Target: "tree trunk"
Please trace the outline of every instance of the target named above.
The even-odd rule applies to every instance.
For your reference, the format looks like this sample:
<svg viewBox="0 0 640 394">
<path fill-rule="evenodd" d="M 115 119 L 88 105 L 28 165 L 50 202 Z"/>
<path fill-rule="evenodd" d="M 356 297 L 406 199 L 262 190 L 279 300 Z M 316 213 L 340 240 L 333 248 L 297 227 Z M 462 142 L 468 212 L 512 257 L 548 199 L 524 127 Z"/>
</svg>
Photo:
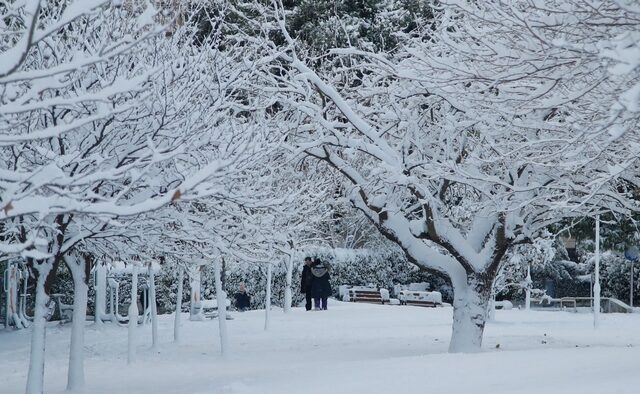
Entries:
<svg viewBox="0 0 640 394">
<path fill-rule="evenodd" d="M 152 349 L 157 349 L 158 343 L 158 320 L 157 313 L 156 294 L 155 279 L 155 275 L 152 264 L 149 264 L 148 274 L 149 276 L 149 298 L 148 302 L 150 306 L 151 315 L 152 331 Z"/>
<path fill-rule="evenodd" d="M 495 312 L 496 308 L 495 304 L 496 300 L 496 295 L 495 291 L 492 291 L 488 307 L 488 319 L 486 319 L 490 322 L 495 322 Z"/>
<path fill-rule="evenodd" d="M 284 302 L 283 309 L 284 313 L 290 312 L 292 303 L 292 282 L 293 260 L 293 255 L 290 255 L 286 267 L 287 271 L 286 272 L 286 285 L 284 295 Z"/>
<path fill-rule="evenodd" d="M 83 354 L 86 315 L 87 308 L 88 286 L 86 282 L 85 267 L 86 261 L 82 258 L 77 259 L 70 256 L 64 258 L 71 272 L 74 285 L 74 295 L 72 325 L 71 340 L 69 358 L 68 377 L 67 390 L 72 392 L 81 389 L 84 385 L 85 381 L 84 374 L 84 352 Z"/>
<path fill-rule="evenodd" d="M 218 314 L 220 343 L 221 353 L 223 356 L 227 354 L 228 346 L 228 339 L 226 321 L 226 295 L 223 291 L 221 277 L 221 262 L 217 258 L 214 263 L 214 272 L 216 292 L 216 297 Z"/>
<path fill-rule="evenodd" d="M 269 262 L 267 270 L 267 283 L 266 287 L 265 308 L 265 323 L 264 327 L 265 331 L 269 329 L 270 323 L 270 316 L 271 302 L 272 270 L 272 266 Z"/>
<path fill-rule="evenodd" d="M 525 310 L 530 310 L 531 298 L 531 290 L 532 282 L 530 272 L 530 266 L 528 263 L 527 268 L 526 284 L 525 293 Z"/>
<path fill-rule="evenodd" d="M 19 308 L 18 304 L 19 294 L 18 266 L 15 264 L 11 264 L 8 266 L 7 283 L 5 285 L 8 290 L 6 296 L 7 296 L 6 303 L 6 322 L 4 323 L 8 329 L 12 321 L 17 329 L 26 328 L 28 326 L 24 320 L 18 315 Z"/>
<path fill-rule="evenodd" d="M 131 296 L 131 303 L 128 310 L 128 365 L 134 362 L 136 358 L 136 332 L 138 321 L 138 315 L 139 313 L 137 303 L 138 274 L 138 266 L 136 263 L 133 267 Z"/>
<path fill-rule="evenodd" d="M 224 258 L 222 258 L 221 273 L 221 280 L 222 288 L 224 289 L 226 285 L 226 262 Z"/>
<path fill-rule="evenodd" d="M 195 267 L 190 267 L 189 273 L 191 294 L 190 301 L 190 320 L 195 321 L 199 321 L 204 320 L 201 309 L 199 306 L 201 301 L 201 276 L 200 265 Z"/>
<path fill-rule="evenodd" d="M 600 298 L 601 294 L 600 277 L 600 272 L 599 274 L 600 266 L 600 222 L 599 215 L 596 216 L 595 239 L 595 256 L 594 279 L 593 293 L 594 305 L 593 309 L 594 315 L 594 328 L 598 330 L 600 323 Z"/>
<path fill-rule="evenodd" d="M 454 353 L 465 352 L 463 353 L 477 352 L 481 350 L 482 340 L 488 305 L 491 294 L 491 282 L 484 279 L 477 274 L 468 274 L 466 280 L 452 280 L 454 291 L 452 336 L 449 348 L 449 352 Z"/>
<path fill-rule="evenodd" d="M 174 324 L 174 342 L 178 343 L 180 340 L 180 320 L 182 305 L 183 289 L 184 273 L 184 269 L 180 267 L 178 273 L 178 284 L 176 300 L 176 312 Z"/>
<path fill-rule="evenodd" d="M 20 271 L 21 275 L 20 276 L 22 280 L 22 290 L 21 288 L 22 293 L 20 297 L 20 303 L 18 311 L 18 315 L 21 321 L 22 327 L 26 328 L 30 326 L 30 319 L 26 313 L 27 301 L 25 295 L 27 295 L 29 274 L 25 266 L 25 269 Z"/>
<path fill-rule="evenodd" d="M 26 389 L 26 394 L 43 394 L 43 389 L 44 366 L 46 330 L 46 306 L 49 300 L 49 296 L 45 290 L 45 285 L 46 279 L 52 267 L 52 261 L 47 261 L 40 264 L 34 264 L 35 268 L 38 272 L 33 328 L 31 339 L 31 346 L 29 368 Z"/>
<path fill-rule="evenodd" d="M 53 287 L 56 282 L 57 278 L 58 268 L 62 259 L 62 258 L 55 257 L 52 262 L 51 267 L 52 267 L 47 274 L 47 277 L 45 283 L 45 290 L 46 294 L 50 294 Z"/>
<path fill-rule="evenodd" d="M 97 262 L 95 266 L 96 283 L 95 294 L 95 311 L 94 322 L 99 325 L 101 325 L 103 321 L 102 319 L 106 314 L 106 298 L 107 280 L 106 278 L 107 270 L 106 266 L 104 262 Z"/>
</svg>

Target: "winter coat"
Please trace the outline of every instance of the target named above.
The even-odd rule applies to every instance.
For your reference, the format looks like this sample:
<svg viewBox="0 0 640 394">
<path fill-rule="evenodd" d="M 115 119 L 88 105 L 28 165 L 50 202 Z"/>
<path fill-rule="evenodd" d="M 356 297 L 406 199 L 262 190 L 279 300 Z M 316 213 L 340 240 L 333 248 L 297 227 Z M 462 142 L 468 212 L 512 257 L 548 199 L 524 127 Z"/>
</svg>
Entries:
<svg viewBox="0 0 640 394">
<path fill-rule="evenodd" d="M 237 292 L 235 295 L 235 305 L 236 309 L 241 310 L 247 309 L 250 307 L 250 303 L 251 297 L 246 293 L 248 292 Z"/>
<path fill-rule="evenodd" d="M 311 268 L 310 266 L 305 264 L 302 271 L 301 280 L 301 293 L 306 293 L 311 291 L 312 281 L 312 277 Z"/>
<path fill-rule="evenodd" d="M 318 263 L 311 267 L 312 278 L 313 276 L 311 290 L 313 298 L 323 298 L 331 296 L 331 290 L 329 268 L 328 266 L 322 263 Z"/>
</svg>

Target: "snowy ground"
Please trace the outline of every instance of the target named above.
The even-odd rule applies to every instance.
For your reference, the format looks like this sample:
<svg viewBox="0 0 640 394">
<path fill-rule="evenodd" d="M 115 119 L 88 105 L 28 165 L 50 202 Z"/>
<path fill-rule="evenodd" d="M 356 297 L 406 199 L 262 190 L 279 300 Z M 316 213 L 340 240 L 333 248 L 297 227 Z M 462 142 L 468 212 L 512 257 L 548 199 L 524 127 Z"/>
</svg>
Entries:
<svg viewBox="0 0 640 394">
<path fill-rule="evenodd" d="M 451 309 L 333 303 L 326 312 L 306 312 L 297 307 L 289 316 L 278 310 L 273 311 L 270 331 L 264 332 L 264 310 L 233 314 L 236 320 L 228 321 L 232 353 L 224 360 L 219 354 L 218 321 L 194 322 L 183 321 L 181 346 L 171 343 L 173 316 L 162 316 L 160 322 L 161 347 L 155 352 L 150 350 L 150 326 L 139 329 L 138 361 L 132 366 L 126 366 L 126 328 L 109 325 L 99 329 L 91 325 L 87 327 L 86 354 L 87 393 L 98 394 L 138 393 L 143 394 L 230 394 L 395 393 L 399 392 L 499 394 L 537 393 L 640 393 L 640 375 L 636 373 L 640 352 L 640 315 L 602 315 L 602 327 L 594 332 L 591 315 L 562 312 L 497 311 L 497 322 L 487 325 L 483 353 L 467 355 L 446 353 L 451 327 Z M 0 394 L 24 393 L 29 349 L 29 331 L 8 332 L 0 330 Z M 65 386 L 70 327 L 53 324 L 48 329 L 45 393 L 63 393 Z"/>
</svg>

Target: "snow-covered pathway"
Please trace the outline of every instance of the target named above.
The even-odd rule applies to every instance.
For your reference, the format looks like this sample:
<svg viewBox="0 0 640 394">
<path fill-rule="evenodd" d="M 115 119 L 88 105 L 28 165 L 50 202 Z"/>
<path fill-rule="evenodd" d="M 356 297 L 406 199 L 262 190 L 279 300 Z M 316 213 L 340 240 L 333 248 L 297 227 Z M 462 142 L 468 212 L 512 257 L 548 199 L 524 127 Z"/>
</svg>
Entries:
<svg viewBox="0 0 640 394">
<path fill-rule="evenodd" d="M 172 316 L 162 316 L 160 322 L 160 348 L 155 354 L 151 350 L 150 326 L 140 328 L 139 360 L 132 366 L 126 366 L 126 328 L 107 325 L 102 328 L 87 326 L 86 361 L 87 393 L 98 394 L 132 393 L 145 394 L 242 394 L 426 392 L 467 393 L 640 393 L 640 377 L 634 373 L 636 361 L 640 359 L 640 315 L 605 315 L 601 330 L 593 331 L 591 315 L 560 312 L 497 311 L 497 322 L 488 324 L 483 353 L 468 355 L 446 353 L 451 327 L 451 308 L 432 309 L 339 303 L 333 302 L 327 312 L 307 312 L 296 307 L 288 316 L 275 309 L 270 331 L 264 332 L 263 311 L 233 313 L 235 319 L 229 322 L 231 354 L 225 360 L 220 356 L 216 321 L 191 322 L 183 318 L 182 345 L 172 344 Z M 29 332 L 0 332 L 0 394 L 24 393 L 29 349 Z M 48 328 L 45 393 L 63 393 L 65 386 L 70 327 L 54 324 Z"/>
</svg>

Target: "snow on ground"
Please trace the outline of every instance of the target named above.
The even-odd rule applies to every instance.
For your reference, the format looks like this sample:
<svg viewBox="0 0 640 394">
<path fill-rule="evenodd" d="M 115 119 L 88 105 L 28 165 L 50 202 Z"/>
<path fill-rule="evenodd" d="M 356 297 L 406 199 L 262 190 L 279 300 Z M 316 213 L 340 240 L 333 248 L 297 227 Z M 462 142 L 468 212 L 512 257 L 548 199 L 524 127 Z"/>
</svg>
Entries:
<svg viewBox="0 0 640 394">
<path fill-rule="evenodd" d="M 280 310 L 273 310 L 270 331 L 264 332 L 264 310 L 232 314 L 235 319 L 229 322 L 231 355 L 223 359 L 219 354 L 218 321 L 190 322 L 185 314 L 182 330 L 182 345 L 172 343 L 173 316 L 162 316 L 160 320 L 161 346 L 157 352 L 150 351 L 151 329 L 148 325 L 139 329 L 138 361 L 130 366 L 126 366 L 127 328 L 108 324 L 100 328 L 88 324 L 86 343 L 86 367 L 87 393 L 98 394 L 286 394 L 385 393 L 410 392 L 495 394 L 550 393 L 640 393 L 640 376 L 636 373 L 640 352 L 640 314 L 603 314 L 600 330 L 593 330 L 592 315 L 565 312 L 519 311 L 497 311 L 497 321 L 487 326 L 482 354 L 446 354 L 452 319 L 450 307 L 436 309 L 405 306 L 387 306 L 331 302 L 328 311 L 308 312 L 296 307 L 288 316 Z M 24 393 L 29 351 L 29 331 L 0 331 L 0 394 Z M 63 393 L 65 388 L 70 325 L 50 324 L 47 335 L 47 363 L 45 373 L 45 393 Z"/>
</svg>

